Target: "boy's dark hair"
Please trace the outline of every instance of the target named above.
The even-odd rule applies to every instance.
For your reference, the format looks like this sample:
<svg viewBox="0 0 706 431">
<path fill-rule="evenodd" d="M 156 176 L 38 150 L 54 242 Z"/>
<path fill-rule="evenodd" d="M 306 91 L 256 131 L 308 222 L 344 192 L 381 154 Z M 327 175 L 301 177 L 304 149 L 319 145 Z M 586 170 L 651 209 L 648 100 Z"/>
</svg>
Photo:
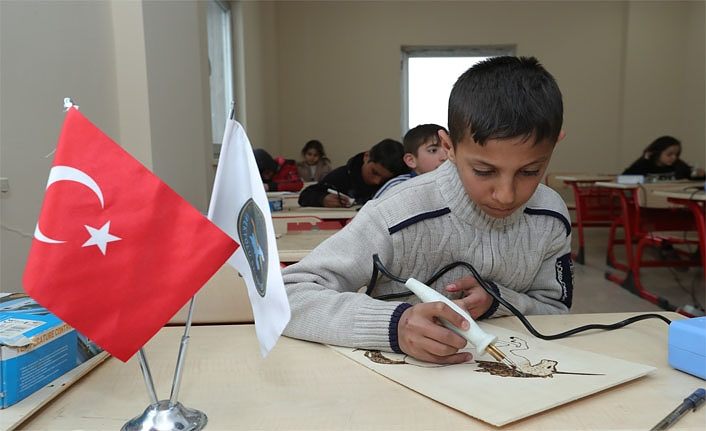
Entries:
<svg viewBox="0 0 706 431">
<path fill-rule="evenodd" d="M 309 140 L 304 146 L 301 151 L 302 156 L 311 149 L 315 149 L 318 153 L 321 158 L 327 157 L 324 150 L 323 145 L 319 140 Z"/>
<path fill-rule="evenodd" d="M 403 159 L 404 151 L 402 144 L 398 141 L 391 139 L 384 139 L 373 146 L 369 151 L 369 162 L 375 162 L 380 164 L 394 176 L 400 175 L 409 172 L 409 167 L 405 164 Z"/>
<path fill-rule="evenodd" d="M 563 119 L 563 106 L 561 93 L 552 75 L 533 57 L 520 57 L 502 56 L 488 59 L 474 65 L 460 76 L 452 89 L 449 101 L 448 121 L 451 141 L 454 147 L 468 136 L 480 145 L 484 145 L 489 139 L 501 139 L 522 136 L 526 139 L 534 138 L 536 143 L 547 139 L 555 144 L 561 131 Z"/>
<path fill-rule="evenodd" d="M 438 131 L 441 130 L 447 131 L 444 127 L 436 124 L 421 124 L 409 130 L 403 137 L 403 145 L 405 153 L 410 153 L 416 156 L 418 152 L 419 147 L 431 139 L 436 145 L 440 145 L 440 139 L 438 135 Z"/>
<path fill-rule="evenodd" d="M 276 173 L 278 169 L 278 164 L 266 150 L 262 149 L 255 149 L 254 154 L 256 162 L 260 174 L 261 176 L 264 172 L 271 171 L 272 173 Z"/>
<path fill-rule="evenodd" d="M 662 152 L 668 148 L 674 145 L 679 145 L 679 150 L 677 154 L 679 158 L 681 151 L 681 142 L 677 139 L 671 136 L 661 136 L 648 145 L 643 152 L 643 156 L 649 160 L 654 162 L 658 160 Z"/>
</svg>

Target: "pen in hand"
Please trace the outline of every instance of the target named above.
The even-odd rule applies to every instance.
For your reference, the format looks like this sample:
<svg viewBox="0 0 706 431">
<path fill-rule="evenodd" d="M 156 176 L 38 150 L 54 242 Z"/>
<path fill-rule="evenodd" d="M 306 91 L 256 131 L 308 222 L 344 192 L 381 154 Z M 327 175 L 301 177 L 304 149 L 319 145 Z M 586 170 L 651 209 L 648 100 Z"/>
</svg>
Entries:
<svg viewBox="0 0 706 431">
<path fill-rule="evenodd" d="M 706 399 L 706 390 L 699 388 L 690 395 L 689 397 L 685 398 L 683 402 L 656 425 L 650 431 L 666 430 L 679 420 L 682 416 L 691 410 L 695 411 L 703 404 Z"/>
</svg>

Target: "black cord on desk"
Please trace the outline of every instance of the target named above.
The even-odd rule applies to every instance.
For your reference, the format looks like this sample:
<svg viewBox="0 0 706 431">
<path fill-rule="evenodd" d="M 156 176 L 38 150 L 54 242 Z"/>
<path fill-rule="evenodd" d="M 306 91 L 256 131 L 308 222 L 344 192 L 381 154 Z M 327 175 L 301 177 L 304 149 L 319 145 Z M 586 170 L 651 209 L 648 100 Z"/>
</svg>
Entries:
<svg viewBox="0 0 706 431">
<path fill-rule="evenodd" d="M 653 313 L 648 313 L 631 317 L 622 321 L 611 324 L 591 324 L 585 325 L 566 331 L 557 334 L 545 335 L 536 330 L 521 312 L 503 298 L 493 289 L 489 286 L 472 265 L 466 262 L 458 261 L 445 266 L 434 274 L 425 284 L 430 285 L 450 270 L 458 266 L 462 266 L 468 269 L 483 289 L 502 305 L 509 309 L 522 323 L 531 334 L 538 338 L 546 340 L 552 340 L 564 338 L 582 332 L 593 329 L 610 330 L 618 329 L 638 321 L 654 318 L 659 319 L 670 325 L 671 320 L 661 315 Z M 370 295 L 375 286 L 380 273 L 397 282 L 401 283 L 405 283 L 406 279 L 391 274 L 387 268 L 381 262 L 378 254 L 373 254 L 373 272 L 370 281 L 366 290 L 366 294 Z M 411 296 L 414 294 L 410 291 L 393 294 L 383 295 L 374 298 L 376 299 L 387 300 Z"/>
</svg>

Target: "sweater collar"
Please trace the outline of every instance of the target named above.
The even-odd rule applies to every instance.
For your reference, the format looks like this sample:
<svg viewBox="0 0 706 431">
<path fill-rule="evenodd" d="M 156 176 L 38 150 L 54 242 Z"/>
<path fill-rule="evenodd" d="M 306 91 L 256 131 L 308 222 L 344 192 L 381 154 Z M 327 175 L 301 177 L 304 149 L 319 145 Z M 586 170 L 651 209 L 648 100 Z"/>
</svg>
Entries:
<svg viewBox="0 0 706 431">
<path fill-rule="evenodd" d="M 526 206 L 526 204 L 521 207 L 508 217 L 502 218 L 495 218 L 488 215 L 473 201 L 469 198 L 461 181 L 456 166 L 449 161 L 445 161 L 440 167 L 433 171 L 436 177 L 436 181 L 442 196 L 450 209 L 455 215 L 469 224 L 474 226 L 495 229 L 502 229 L 515 223 L 521 216 Z"/>
</svg>

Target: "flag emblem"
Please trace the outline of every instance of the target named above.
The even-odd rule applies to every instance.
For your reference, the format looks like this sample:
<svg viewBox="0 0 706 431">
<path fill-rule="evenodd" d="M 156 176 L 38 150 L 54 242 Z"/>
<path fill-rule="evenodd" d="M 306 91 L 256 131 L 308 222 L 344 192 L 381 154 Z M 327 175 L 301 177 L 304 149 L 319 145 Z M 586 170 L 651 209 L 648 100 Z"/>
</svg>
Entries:
<svg viewBox="0 0 706 431">
<path fill-rule="evenodd" d="M 241 245 L 252 273 L 256 289 L 258 293 L 261 297 L 265 297 L 266 293 L 268 265 L 267 232 L 264 215 L 253 199 L 251 198 L 246 201 L 239 213 L 237 222 L 238 234 L 242 242 Z"/>
</svg>

